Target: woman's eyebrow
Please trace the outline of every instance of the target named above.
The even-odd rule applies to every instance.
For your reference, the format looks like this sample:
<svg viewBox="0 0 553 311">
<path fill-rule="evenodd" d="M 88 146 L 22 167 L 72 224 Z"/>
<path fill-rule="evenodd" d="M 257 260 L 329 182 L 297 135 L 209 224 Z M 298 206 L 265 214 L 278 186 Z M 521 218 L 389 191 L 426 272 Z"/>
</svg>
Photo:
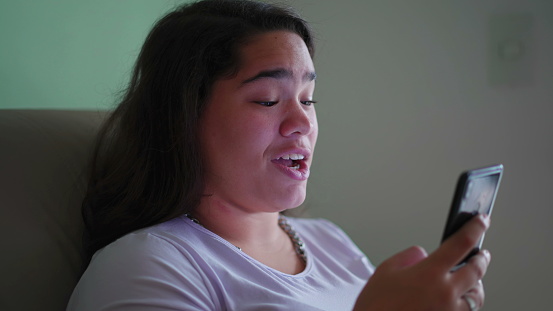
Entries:
<svg viewBox="0 0 553 311">
<path fill-rule="evenodd" d="M 270 78 L 279 79 L 290 78 L 294 75 L 290 70 L 284 69 L 276 69 L 272 70 L 268 70 L 262 71 L 252 77 L 242 81 L 241 86 L 248 83 L 264 78 Z M 309 82 L 316 79 L 316 72 L 308 72 L 303 76 L 303 81 Z"/>
</svg>

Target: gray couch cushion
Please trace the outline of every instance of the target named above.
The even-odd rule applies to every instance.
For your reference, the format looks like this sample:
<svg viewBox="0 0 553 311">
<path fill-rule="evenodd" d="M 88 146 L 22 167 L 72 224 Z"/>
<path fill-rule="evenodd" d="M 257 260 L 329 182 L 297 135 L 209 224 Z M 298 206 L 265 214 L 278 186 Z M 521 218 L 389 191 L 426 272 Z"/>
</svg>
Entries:
<svg viewBox="0 0 553 311">
<path fill-rule="evenodd" d="M 0 270 L 0 310 L 64 310 L 69 297 L 82 271 L 82 259 L 81 240 L 83 227 L 80 208 L 86 185 L 86 169 L 95 135 L 106 112 L 39 110 L 0 110 Z"/>
</svg>

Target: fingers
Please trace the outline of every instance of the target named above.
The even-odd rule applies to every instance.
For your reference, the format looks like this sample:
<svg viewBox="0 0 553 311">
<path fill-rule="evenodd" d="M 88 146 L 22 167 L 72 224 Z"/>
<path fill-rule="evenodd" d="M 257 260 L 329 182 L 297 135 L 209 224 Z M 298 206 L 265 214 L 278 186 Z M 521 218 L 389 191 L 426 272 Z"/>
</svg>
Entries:
<svg viewBox="0 0 553 311">
<path fill-rule="evenodd" d="M 402 268 L 409 267 L 416 264 L 424 259 L 428 256 L 425 250 L 418 246 L 414 246 L 398 253 L 386 260 L 383 264 L 385 267 L 394 269 L 398 268 Z"/>
<path fill-rule="evenodd" d="M 429 260 L 442 267 L 449 270 L 463 260 L 474 248 L 477 243 L 489 226 L 489 217 L 484 214 L 480 214 L 469 221 L 457 232 L 450 237 L 433 253 L 429 256 Z"/>
<path fill-rule="evenodd" d="M 487 250 L 483 250 L 469 260 L 466 265 L 451 274 L 453 281 L 458 284 L 459 288 L 463 291 L 471 289 L 476 283 L 480 283 L 480 281 L 484 276 L 489 265 L 491 259 L 491 255 Z"/>
<path fill-rule="evenodd" d="M 393 256 L 385 261 L 377 268 L 358 298 L 354 310 L 470 310 L 469 306 L 481 307 L 484 302 L 484 291 L 480 279 L 486 272 L 490 257 L 487 251 L 480 252 L 468 261 L 468 263 L 452 273 L 449 268 L 443 269 L 436 266 L 435 262 L 431 262 L 422 248 L 418 247 L 412 247 Z M 451 262 L 457 263 L 457 259 Z"/>
<path fill-rule="evenodd" d="M 462 295 L 458 301 L 458 310 L 479 310 L 484 304 L 485 297 L 483 285 L 480 280 L 477 284 L 463 295 Z"/>
<path fill-rule="evenodd" d="M 403 310 L 408 305 L 413 310 L 470 310 L 471 305 L 478 308 L 484 304 L 484 291 L 480 280 L 486 272 L 490 259 L 489 251 L 481 251 L 471 258 L 465 265 L 453 272 L 450 270 L 469 254 L 483 234 L 489 226 L 489 218 L 479 215 L 464 225 L 460 230 L 445 241 L 435 252 L 428 256 L 421 247 L 412 247 L 401 252 L 384 261 L 376 270 L 357 300 L 356 310 Z"/>
</svg>

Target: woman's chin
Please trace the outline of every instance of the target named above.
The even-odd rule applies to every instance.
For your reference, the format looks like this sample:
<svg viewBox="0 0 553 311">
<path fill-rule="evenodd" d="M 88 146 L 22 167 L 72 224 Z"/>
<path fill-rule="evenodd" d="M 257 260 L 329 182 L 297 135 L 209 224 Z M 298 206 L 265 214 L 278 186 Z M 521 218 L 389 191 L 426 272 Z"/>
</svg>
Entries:
<svg viewBox="0 0 553 311">
<path fill-rule="evenodd" d="M 294 195 L 288 196 L 286 202 L 282 202 L 282 212 L 296 209 L 304 203 L 306 196 L 304 190 L 304 192 Z"/>
</svg>

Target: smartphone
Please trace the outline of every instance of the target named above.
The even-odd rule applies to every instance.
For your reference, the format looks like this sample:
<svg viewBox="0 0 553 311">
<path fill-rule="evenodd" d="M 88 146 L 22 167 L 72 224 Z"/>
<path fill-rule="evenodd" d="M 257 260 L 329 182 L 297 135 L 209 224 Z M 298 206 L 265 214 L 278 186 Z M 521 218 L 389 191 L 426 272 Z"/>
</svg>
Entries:
<svg viewBox="0 0 553 311">
<path fill-rule="evenodd" d="M 442 243 L 459 229 L 474 216 L 484 213 L 490 215 L 496 198 L 503 172 L 503 165 L 499 164 L 463 172 L 458 179 L 452 203 L 447 220 L 442 239 Z M 473 256 L 479 252 L 483 242 L 484 236 L 482 236 L 473 249 L 457 266 L 458 267 L 463 265 Z"/>
</svg>

